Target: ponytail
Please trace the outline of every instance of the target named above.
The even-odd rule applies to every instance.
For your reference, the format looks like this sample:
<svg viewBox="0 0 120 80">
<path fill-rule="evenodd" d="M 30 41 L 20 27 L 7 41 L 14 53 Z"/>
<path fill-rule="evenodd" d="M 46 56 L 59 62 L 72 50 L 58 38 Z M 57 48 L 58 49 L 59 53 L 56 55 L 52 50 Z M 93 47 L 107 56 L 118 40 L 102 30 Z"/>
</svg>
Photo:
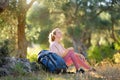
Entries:
<svg viewBox="0 0 120 80">
<path fill-rule="evenodd" d="M 50 33 L 48 39 L 49 37 L 49 43 L 53 42 L 54 40 L 55 42 L 55 36 L 53 35 L 56 35 L 56 30 L 60 28 L 56 28 Z"/>
<path fill-rule="evenodd" d="M 55 39 L 54 35 L 52 34 L 54 33 L 50 33 L 49 36 L 49 43 L 53 42 Z"/>
</svg>

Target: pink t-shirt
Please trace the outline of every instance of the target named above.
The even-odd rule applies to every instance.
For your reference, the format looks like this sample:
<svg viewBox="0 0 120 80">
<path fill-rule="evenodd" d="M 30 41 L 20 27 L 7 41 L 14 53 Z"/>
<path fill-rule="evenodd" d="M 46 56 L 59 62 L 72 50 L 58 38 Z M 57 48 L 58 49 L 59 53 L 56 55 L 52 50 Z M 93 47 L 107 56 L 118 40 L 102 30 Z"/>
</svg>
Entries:
<svg viewBox="0 0 120 80">
<path fill-rule="evenodd" d="M 65 48 L 59 43 L 55 41 L 53 41 L 50 45 L 50 50 L 51 52 L 55 52 L 57 54 L 62 57 L 62 56 L 65 52 Z"/>
</svg>

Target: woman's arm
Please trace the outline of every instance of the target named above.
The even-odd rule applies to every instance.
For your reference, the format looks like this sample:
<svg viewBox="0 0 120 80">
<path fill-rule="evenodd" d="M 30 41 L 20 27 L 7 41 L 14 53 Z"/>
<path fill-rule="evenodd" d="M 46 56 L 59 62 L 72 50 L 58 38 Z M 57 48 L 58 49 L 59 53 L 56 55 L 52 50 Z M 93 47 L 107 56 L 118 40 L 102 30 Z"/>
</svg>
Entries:
<svg viewBox="0 0 120 80">
<path fill-rule="evenodd" d="M 66 49 L 63 47 L 64 49 L 62 57 L 65 57 L 67 54 L 69 50 L 74 50 L 74 48 L 72 47 L 70 47 Z"/>
<path fill-rule="evenodd" d="M 85 57 L 81 54 L 75 52 L 75 54 L 79 55 L 82 59 L 83 58 Z M 72 47 L 67 48 L 68 52 L 70 50 L 74 50 L 74 48 Z"/>
<path fill-rule="evenodd" d="M 74 48 L 72 47 L 70 47 L 66 49 L 70 50 L 74 50 Z"/>
<path fill-rule="evenodd" d="M 64 48 L 65 49 L 60 49 L 59 47 L 55 45 L 51 45 L 50 47 L 50 51 L 57 53 L 59 56 L 64 57 L 68 52 L 68 50 Z"/>
<path fill-rule="evenodd" d="M 62 57 L 65 57 L 67 54 L 69 50 L 68 49 L 64 49 L 64 51 Z"/>
</svg>

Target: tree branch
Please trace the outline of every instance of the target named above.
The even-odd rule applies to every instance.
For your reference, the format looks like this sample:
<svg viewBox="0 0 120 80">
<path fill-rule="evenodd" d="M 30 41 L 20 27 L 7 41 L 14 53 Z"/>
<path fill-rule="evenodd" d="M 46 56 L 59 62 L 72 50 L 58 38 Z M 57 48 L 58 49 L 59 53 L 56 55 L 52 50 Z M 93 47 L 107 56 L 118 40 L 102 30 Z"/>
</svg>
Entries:
<svg viewBox="0 0 120 80">
<path fill-rule="evenodd" d="M 28 4 L 27 9 L 28 10 L 33 4 L 36 0 L 30 0 L 32 1 Z"/>
<path fill-rule="evenodd" d="M 76 15 L 78 11 L 79 7 L 81 3 L 81 0 L 78 4 L 77 1 L 79 0 L 76 0 L 76 7 L 74 15 Z"/>
<path fill-rule="evenodd" d="M 51 11 L 50 14 L 60 14 L 64 12 L 61 11 Z"/>
<path fill-rule="evenodd" d="M 94 19 L 103 12 L 111 9 L 111 6 L 107 6 L 109 7 L 103 9 L 97 13 L 95 15 L 92 19 Z"/>
</svg>

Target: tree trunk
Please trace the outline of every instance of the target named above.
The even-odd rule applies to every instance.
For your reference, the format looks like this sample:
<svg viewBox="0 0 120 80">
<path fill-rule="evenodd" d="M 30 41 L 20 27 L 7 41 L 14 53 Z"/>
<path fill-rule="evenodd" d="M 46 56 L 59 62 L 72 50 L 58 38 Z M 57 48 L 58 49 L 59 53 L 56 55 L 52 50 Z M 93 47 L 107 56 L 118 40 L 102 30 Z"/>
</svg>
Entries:
<svg viewBox="0 0 120 80">
<path fill-rule="evenodd" d="M 18 31 L 17 29 L 18 33 L 18 57 L 25 58 L 26 58 L 27 50 L 27 43 L 25 33 L 25 16 L 22 14 L 21 13 L 18 17 Z"/>
<path fill-rule="evenodd" d="M 26 23 L 25 18 L 26 20 L 26 14 L 28 10 L 32 5 L 35 1 L 36 0 L 31 0 L 31 1 L 28 5 L 26 0 L 18 0 L 18 7 L 19 9 L 17 13 L 19 14 L 17 16 L 18 20 L 18 24 L 17 28 L 18 30 L 17 31 L 18 35 L 17 33 L 18 39 L 18 54 L 17 52 L 18 55 L 17 56 L 22 58 L 26 58 L 27 52 L 27 42 L 25 34 L 25 29 Z"/>
<path fill-rule="evenodd" d="M 112 27 L 111 32 L 112 30 L 112 35 L 111 36 L 114 41 L 114 42 L 118 42 L 119 44 L 119 41 L 116 36 L 114 26 L 114 21 L 115 20 L 111 19 L 112 23 Z"/>
<path fill-rule="evenodd" d="M 85 56 L 84 57 L 88 58 L 87 57 L 86 48 L 80 40 L 78 40 L 78 41 L 73 39 L 73 45 L 76 53 L 77 52 L 81 54 Z"/>
</svg>

